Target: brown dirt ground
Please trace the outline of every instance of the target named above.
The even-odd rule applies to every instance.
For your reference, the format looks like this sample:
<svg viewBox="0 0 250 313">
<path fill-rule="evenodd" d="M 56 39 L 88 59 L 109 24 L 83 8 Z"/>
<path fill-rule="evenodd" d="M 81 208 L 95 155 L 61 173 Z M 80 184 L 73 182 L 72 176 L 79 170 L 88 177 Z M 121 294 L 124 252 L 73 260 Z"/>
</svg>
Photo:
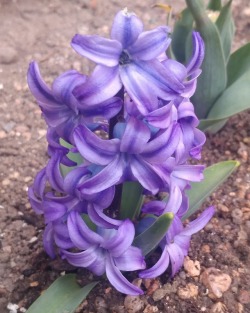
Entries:
<svg viewBox="0 0 250 313">
<path fill-rule="evenodd" d="M 44 0 L 40 1 L 28 0 L 0 0 L 1 45 L 0 50 L 0 234 L 1 243 L 0 264 L 0 313 L 11 312 L 9 303 L 17 304 L 18 308 L 12 312 L 24 312 L 37 297 L 63 272 L 75 272 L 76 270 L 59 259 L 52 261 L 44 253 L 41 241 L 41 233 L 43 229 L 43 220 L 33 213 L 27 198 L 27 188 L 32 182 L 37 171 L 43 167 L 47 160 L 45 134 L 46 125 L 40 116 L 40 111 L 30 93 L 26 83 L 26 73 L 29 61 L 35 60 L 40 63 L 45 80 L 49 83 L 58 75 L 64 71 L 72 68 L 87 73 L 92 66 L 76 54 L 70 47 L 69 42 L 75 33 L 95 33 L 107 35 L 111 22 L 111 17 L 122 7 L 127 6 L 141 17 L 148 29 L 166 22 L 164 13 L 159 10 L 150 8 L 155 1 L 128 0 L 121 2 L 117 0 L 107 1 L 91 0 L 77 0 L 73 1 L 59 0 Z M 207 294 L 206 289 L 198 277 L 190 277 L 184 269 L 172 280 L 168 280 L 167 275 L 163 275 L 159 280 L 143 281 L 142 286 L 146 294 L 139 298 L 132 299 L 134 304 L 131 311 L 124 308 L 124 296 L 116 292 L 104 278 L 82 305 L 78 312 L 167 312 L 173 313 L 186 312 L 196 312 L 233 313 L 250 312 L 249 276 L 250 190 L 250 129 L 249 124 L 250 112 L 245 112 L 230 119 L 224 129 L 216 135 L 209 136 L 203 152 L 203 163 L 210 164 L 223 160 L 236 159 L 242 163 L 239 169 L 207 201 L 207 205 L 216 204 L 217 211 L 213 219 L 200 234 L 193 236 L 189 257 L 200 262 L 202 273 L 206 268 L 214 267 L 229 275 L 233 281 L 229 289 L 224 293 L 222 298 L 212 300 Z M 237 28 L 235 48 L 250 40 L 250 8 L 247 0 L 235 0 L 234 6 Z M 198 287 L 198 296 L 181 299 L 181 290 L 189 283 Z M 78 275 L 83 284 L 96 278 L 86 271 L 78 271 Z M 174 4 L 174 17 L 184 5 L 184 1 L 169 1 Z M 141 307 L 136 311 L 136 305 Z"/>
</svg>

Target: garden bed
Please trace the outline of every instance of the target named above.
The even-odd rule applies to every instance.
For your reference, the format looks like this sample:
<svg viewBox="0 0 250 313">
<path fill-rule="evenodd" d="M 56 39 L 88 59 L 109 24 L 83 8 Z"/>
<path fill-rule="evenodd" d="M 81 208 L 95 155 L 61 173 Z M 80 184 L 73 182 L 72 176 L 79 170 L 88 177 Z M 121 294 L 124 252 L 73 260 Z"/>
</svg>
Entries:
<svg viewBox="0 0 250 313">
<path fill-rule="evenodd" d="M 100 1 L 38 1 L 25 0 L 21 1 L 0 1 L 0 18 L 2 23 L 0 61 L 0 177 L 1 184 L 0 209 L 0 236 L 1 242 L 0 265 L 0 312 L 22 312 L 59 276 L 67 272 L 75 272 L 75 269 L 62 260 L 50 260 L 43 250 L 42 243 L 43 220 L 32 211 L 27 196 L 27 187 L 31 185 L 37 171 L 45 165 L 47 159 L 45 134 L 47 129 L 44 122 L 40 117 L 40 111 L 28 89 L 26 82 L 26 73 L 29 61 L 34 60 L 39 62 L 45 80 L 49 83 L 60 73 L 71 68 L 87 73 L 93 66 L 74 53 L 68 43 L 76 32 L 108 35 L 112 16 L 120 9 L 119 1 L 109 1 L 104 8 Z M 106 280 L 95 277 L 87 271 L 77 271 L 79 281 L 84 284 L 93 280 L 101 281 L 80 308 L 78 312 L 176 312 L 209 312 L 220 313 L 250 312 L 249 274 L 250 194 L 250 112 L 245 112 L 228 120 L 226 127 L 215 135 L 209 135 L 203 151 L 203 163 L 210 165 L 219 161 L 232 159 L 240 161 L 241 165 L 238 169 L 210 198 L 204 207 L 212 204 L 216 206 L 216 214 L 203 231 L 193 237 L 189 254 L 189 259 L 199 262 L 194 264 L 186 262 L 185 268 L 170 281 L 166 272 L 160 279 L 143 281 L 137 281 L 145 292 L 145 296 L 135 297 L 126 297 L 115 291 Z M 235 48 L 250 40 L 250 27 L 249 22 L 250 10 L 247 6 L 248 1 L 234 1 L 234 11 L 237 30 Z M 145 28 L 152 28 L 165 22 L 165 13 L 150 6 L 155 1 L 148 1 L 149 7 L 136 0 L 124 2 L 129 8 L 137 13 L 145 23 Z M 203 273 L 212 267 L 230 276 L 231 282 L 230 287 L 219 297 L 208 292 Z M 184 5 L 184 1 L 175 1 L 174 17 Z M 235 99 L 236 105 L 240 99 Z"/>
</svg>

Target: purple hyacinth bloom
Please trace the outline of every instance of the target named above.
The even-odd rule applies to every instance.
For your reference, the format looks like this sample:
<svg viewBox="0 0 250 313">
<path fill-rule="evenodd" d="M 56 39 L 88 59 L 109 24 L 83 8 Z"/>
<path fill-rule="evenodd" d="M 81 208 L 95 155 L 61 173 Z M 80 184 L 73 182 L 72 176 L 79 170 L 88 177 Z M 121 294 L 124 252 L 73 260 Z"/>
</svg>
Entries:
<svg viewBox="0 0 250 313">
<path fill-rule="evenodd" d="M 139 275 L 142 278 L 153 278 L 157 277 L 166 271 L 170 263 L 171 265 L 171 276 L 175 275 L 182 265 L 184 260 L 184 257 L 187 256 L 190 244 L 191 236 L 195 233 L 201 230 L 209 221 L 212 217 L 214 213 L 214 207 L 209 207 L 196 219 L 188 224 L 186 227 L 184 227 L 179 217 L 176 215 L 165 237 L 160 245 L 162 252 L 161 256 L 157 263 L 151 268 L 141 272 Z"/>
<path fill-rule="evenodd" d="M 87 77 L 74 70 L 68 71 L 56 78 L 52 85 L 52 89 L 49 88 L 44 81 L 41 76 L 37 62 L 31 62 L 28 72 L 28 84 L 31 91 L 38 102 L 48 126 L 54 129 L 58 135 L 60 137 L 73 144 L 72 137 L 72 132 L 77 125 L 86 124 L 90 127 L 95 121 L 94 117 L 102 116 L 103 119 L 109 119 L 118 113 L 122 106 L 122 102 L 120 98 L 114 97 L 101 102 L 95 102 L 90 105 L 83 99 L 80 105 L 72 93 L 72 90 L 79 85 L 84 85 L 86 83 Z"/>
<path fill-rule="evenodd" d="M 184 90 L 184 85 L 176 76 L 174 72 L 166 68 L 158 59 L 161 54 L 165 52 L 170 43 L 168 35 L 169 29 L 163 26 L 154 29 L 150 31 L 143 31 L 143 27 L 142 23 L 134 13 L 130 13 L 125 9 L 117 13 L 115 17 L 111 31 L 111 39 L 107 39 L 96 35 L 91 36 L 87 35 L 75 35 L 72 41 L 72 47 L 80 54 L 90 59 L 98 64 L 86 85 L 75 87 L 74 94 L 81 103 L 86 98 L 90 104 L 97 98 L 102 101 L 116 94 L 123 86 L 142 114 L 146 114 L 151 110 L 151 106 L 159 97 L 166 100 L 170 100 L 174 98 Z"/>
<path fill-rule="evenodd" d="M 131 295 L 136 295 L 143 294 L 142 290 L 129 282 L 121 273 L 121 271 L 131 271 L 143 269 L 145 268 L 145 263 L 140 249 L 132 245 L 135 233 L 133 223 L 127 219 L 121 222 L 120 226 L 116 229 L 107 229 L 98 227 L 96 232 L 90 230 L 77 212 L 71 212 L 67 222 L 69 235 L 76 248 L 78 248 L 80 252 L 70 252 L 62 249 L 63 256 L 74 266 L 87 268 L 97 275 L 102 275 L 106 273 L 107 277 L 112 285 L 120 292 Z"/>
<path fill-rule="evenodd" d="M 78 185 L 78 189 L 85 194 L 92 194 L 108 188 L 113 185 L 120 183 L 126 180 L 138 180 L 142 186 L 154 194 L 158 192 L 163 185 L 160 172 L 158 175 L 154 169 L 155 165 L 159 166 L 173 154 L 179 141 L 179 128 L 178 124 L 172 124 L 167 130 L 158 132 L 157 135 L 151 138 L 151 133 L 149 128 L 141 121 L 131 117 L 127 123 L 118 123 L 115 128 L 114 133 L 114 139 L 108 140 L 103 140 L 90 131 L 87 127 L 83 126 L 77 127 L 74 134 L 74 140 L 77 148 L 81 155 L 87 160 L 98 166 L 99 170 L 96 175 Z"/>
<path fill-rule="evenodd" d="M 89 210 L 94 211 L 90 215 L 94 217 L 97 216 L 97 221 L 106 221 L 106 225 L 119 225 L 119 223 L 114 223 L 100 211 L 111 204 L 114 197 L 114 186 L 95 194 L 84 197 L 78 192 L 69 174 L 66 182 L 60 171 L 60 166 L 63 156 L 62 151 L 56 150 L 49 161 L 46 167 L 39 172 L 36 177 L 33 185 L 29 188 L 28 193 L 29 199 L 32 207 L 37 214 L 43 214 L 46 225 L 43 238 L 44 246 L 46 251 L 51 258 L 54 258 L 56 254 L 55 249 L 55 245 L 64 249 L 71 248 L 73 245 L 69 237 L 67 227 L 65 229 L 65 223 L 67 220 L 69 214 L 73 211 L 87 214 Z M 91 176 L 91 172 L 86 167 L 82 167 L 81 177 L 88 177 Z M 45 188 L 48 181 L 53 190 L 47 192 Z"/>
</svg>

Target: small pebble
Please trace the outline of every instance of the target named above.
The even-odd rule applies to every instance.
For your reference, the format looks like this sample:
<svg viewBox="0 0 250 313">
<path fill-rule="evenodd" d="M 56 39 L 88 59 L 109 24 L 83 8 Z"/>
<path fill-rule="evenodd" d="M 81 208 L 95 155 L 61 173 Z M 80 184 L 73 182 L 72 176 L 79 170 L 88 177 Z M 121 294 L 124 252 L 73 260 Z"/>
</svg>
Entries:
<svg viewBox="0 0 250 313">
<path fill-rule="evenodd" d="M 18 58 L 18 54 L 16 50 L 14 48 L 10 47 L 9 47 L 2 45 L 0 51 L 0 63 L 3 64 L 9 64 L 17 62 Z"/>
<path fill-rule="evenodd" d="M 218 204 L 218 206 L 217 206 L 220 211 L 226 213 L 230 212 L 229 211 L 229 208 L 226 206 L 222 204 Z"/>
<path fill-rule="evenodd" d="M 238 225 L 241 224 L 242 224 L 242 219 L 243 213 L 239 208 L 238 210 L 237 208 L 233 210 L 231 214 L 233 221 L 233 223 Z"/>
<path fill-rule="evenodd" d="M 154 301 L 158 301 L 164 298 L 167 293 L 167 290 L 161 288 L 159 289 L 158 289 L 154 292 L 152 297 Z"/>
<path fill-rule="evenodd" d="M 39 239 L 35 236 L 33 236 L 29 241 L 29 243 L 33 243 L 37 241 Z"/>
<path fill-rule="evenodd" d="M 19 307 L 17 304 L 8 303 L 7 308 L 9 311 L 9 313 L 17 313 L 17 311 Z"/>
<path fill-rule="evenodd" d="M 211 307 L 211 311 L 209 312 L 214 313 L 224 313 L 228 312 L 227 307 L 225 306 L 226 305 L 220 302 L 218 302 L 216 303 Z"/>
<path fill-rule="evenodd" d="M 195 298 L 198 296 L 198 286 L 195 285 L 191 283 L 189 283 L 184 287 L 179 287 L 177 293 L 179 297 L 180 298 L 184 300 L 186 299 Z"/>
<path fill-rule="evenodd" d="M 230 276 L 228 274 L 224 273 L 218 269 L 212 267 L 207 269 L 201 274 L 201 281 L 206 288 L 208 288 L 209 292 L 208 296 L 213 299 L 216 298 L 220 298 L 222 297 L 224 292 L 228 290 L 231 284 L 232 280 Z"/>
<path fill-rule="evenodd" d="M 124 305 L 128 313 L 131 313 L 142 312 L 142 311 L 144 307 L 144 301 L 138 296 L 132 296 L 128 295 L 125 297 L 124 304 Z"/>
<path fill-rule="evenodd" d="M 148 304 L 143 311 L 143 313 L 156 313 L 160 311 L 158 309 L 157 306 L 153 306 L 149 304 Z"/>
<path fill-rule="evenodd" d="M 188 256 L 184 259 L 184 268 L 185 270 L 189 276 L 194 277 L 199 276 L 201 271 L 200 262 L 196 260 L 196 261 L 191 260 Z"/>
<path fill-rule="evenodd" d="M 8 179 L 4 179 L 2 182 L 3 187 L 4 186 L 7 186 L 11 184 L 10 180 Z"/>
<path fill-rule="evenodd" d="M 39 283 L 38 281 L 33 281 L 35 282 L 31 282 L 30 285 L 29 283 L 30 287 L 36 287 L 40 284 Z"/>
<path fill-rule="evenodd" d="M 249 304 L 250 302 L 250 291 L 248 290 L 241 290 L 239 293 L 238 299 L 240 303 L 245 304 Z"/>
</svg>

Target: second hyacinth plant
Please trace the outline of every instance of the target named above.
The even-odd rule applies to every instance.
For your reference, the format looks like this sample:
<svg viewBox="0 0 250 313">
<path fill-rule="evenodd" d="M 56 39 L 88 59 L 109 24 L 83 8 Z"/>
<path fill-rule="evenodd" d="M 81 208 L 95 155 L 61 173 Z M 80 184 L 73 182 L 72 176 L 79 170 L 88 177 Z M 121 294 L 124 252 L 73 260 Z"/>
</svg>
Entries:
<svg viewBox="0 0 250 313">
<path fill-rule="evenodd" d="M 59 256 L 78 268 L 86 268 L 99 277 L 105 273 L 108 280 L 119 292 L 130 295 L 143 294 L 143 290 L 129 281 L 121 272 L 136 271 L 140 278 L 156 278 L 168 269 L 171 278 L 179 271 L 188 252 L 191 236 L 201 230 L 214 215 L 214 207 L 208 207 L 194 220 L 186 221 L 199 207 L 203 199 L 235 168 L 236 164 L 222 164 L 211 177 L 214 168 L 208 170 L 196 200 L 192 195 L 204 177 L 204 165 L 194 165 L 201 157 L 201 151 L 206 139 L 204 133 L 196 127 L 199 123 L 190 100 L 194 93 L 205 51 L 203 40 L 198 32 L 192 32 L 192 55 L 185 65 L 167 57 L 166 53 L 171 41 L 169 27 L 161 26 L 149 31 L 144 31 L 142 21 L 134 14 L 125 9 L 117 13 L 113 22 L 110 39 L 95 35 L 75 35 L 70 44 L 78 54 L 95 62 L 96 66 L 88 76 L 71 69 L 57 77 L 50 88 L 43 80 L 36 62 L 31 63 L 28 72 L 28 85 L 40 108 L 48 127 L 47 135 L 49 162 L 38 174 L 29 190 L 29 197 L 32 207 L 36 213 L 44 216 L 45 226 L 43 241 L 46 252 L 52 259 Z M 159 259 L 153 264 L 150 256 L 156 250 Z"/>
</svg>

